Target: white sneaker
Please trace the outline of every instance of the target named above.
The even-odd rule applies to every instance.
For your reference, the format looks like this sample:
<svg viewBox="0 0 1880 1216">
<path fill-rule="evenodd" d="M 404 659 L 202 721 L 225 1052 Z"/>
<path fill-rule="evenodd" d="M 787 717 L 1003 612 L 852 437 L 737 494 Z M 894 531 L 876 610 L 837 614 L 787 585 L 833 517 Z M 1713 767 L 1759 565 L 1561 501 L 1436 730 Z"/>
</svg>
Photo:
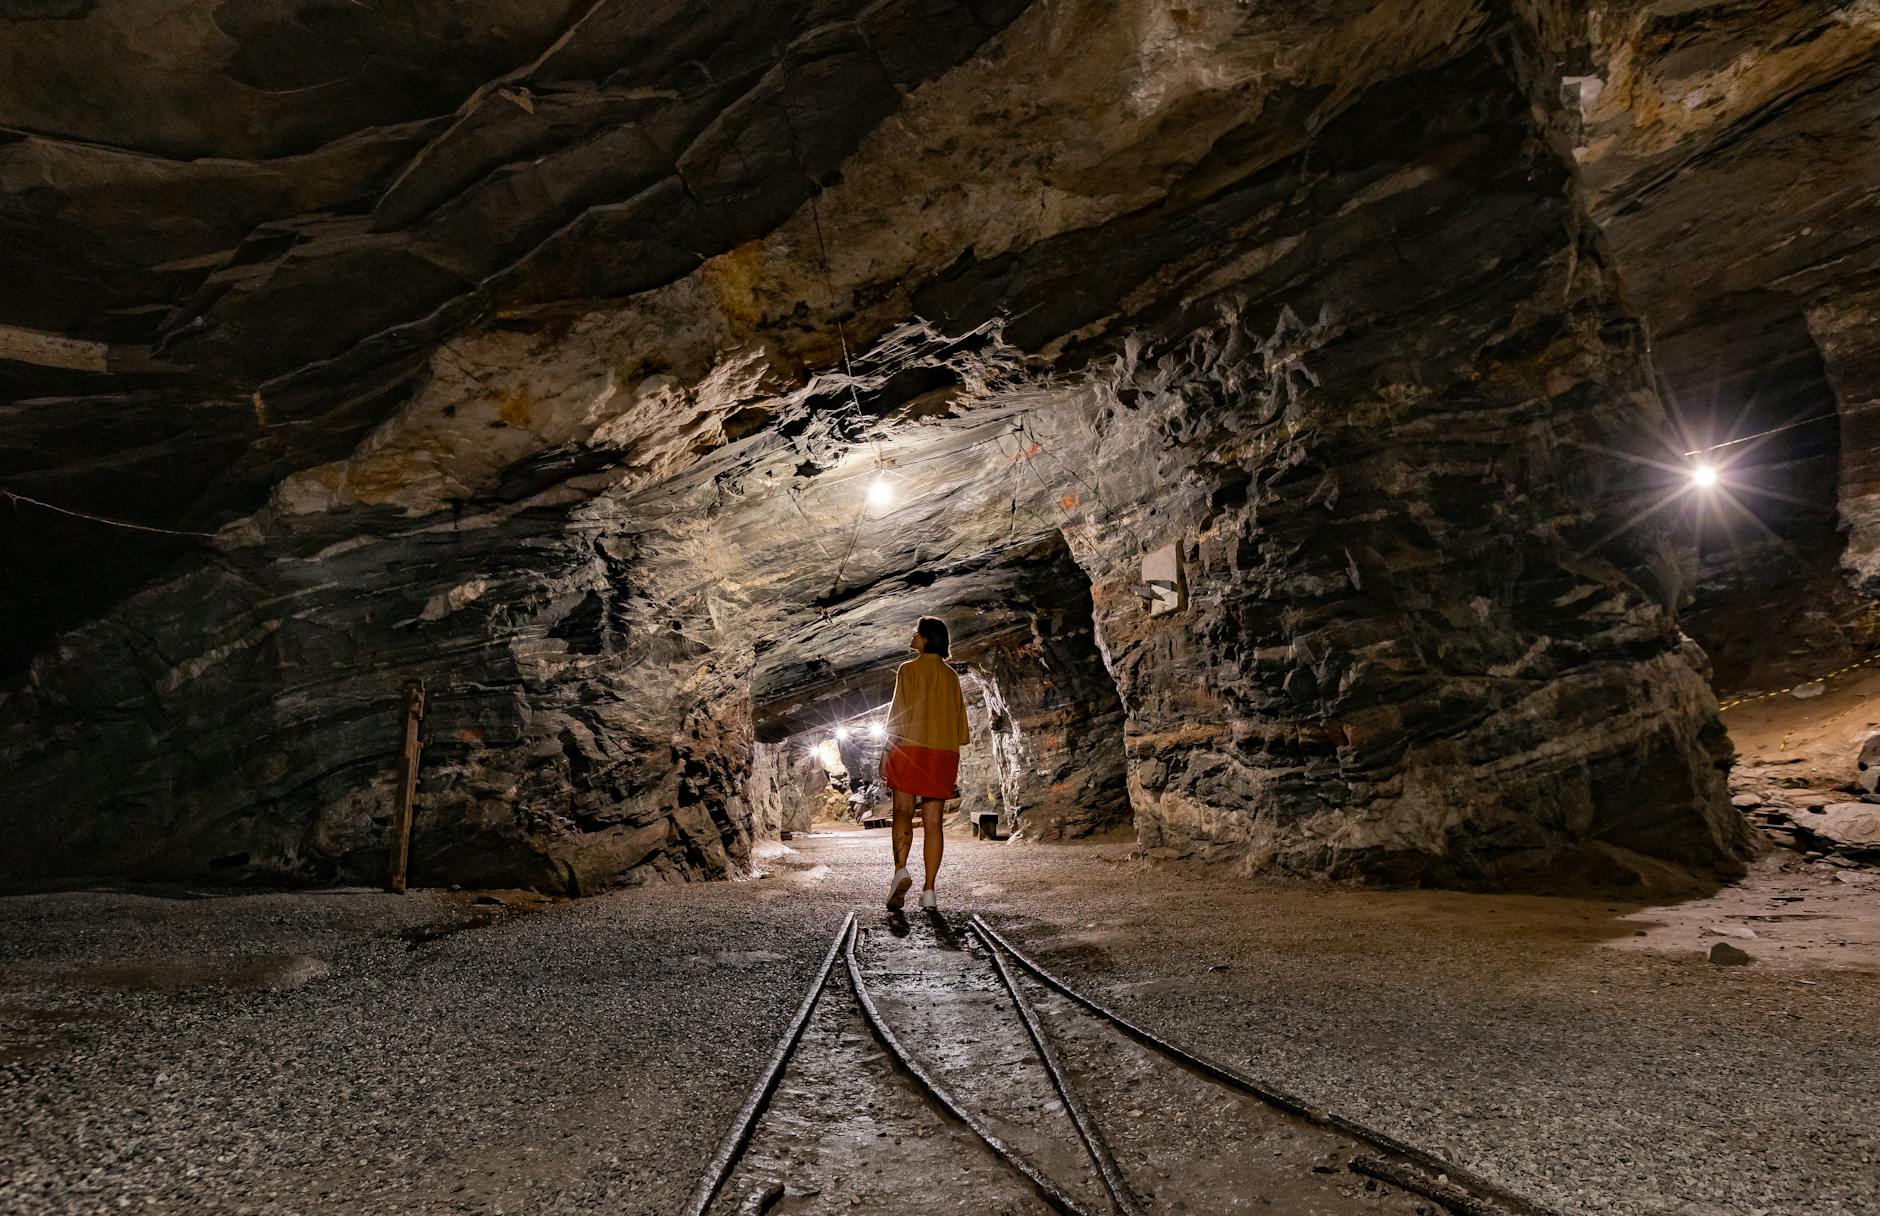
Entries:
<svg viewBox="0 0 1880 1216">
<path fill-rule="evenodd" d="M 885 904 L 889 909 L 898 910 L 903 906 L 906 893 L 911 886 L 912 880 L 911 875 L 905 867 L 896 871 L 891 881 L 890 891 Z"/>
<path fill-rule="evenodd" d="M 919 907 L 924 910 L 937 910 L 937 904 L 936 892 L 931 889 L 924 889 L 921 894 L 919 900 Z"/>
</svg>

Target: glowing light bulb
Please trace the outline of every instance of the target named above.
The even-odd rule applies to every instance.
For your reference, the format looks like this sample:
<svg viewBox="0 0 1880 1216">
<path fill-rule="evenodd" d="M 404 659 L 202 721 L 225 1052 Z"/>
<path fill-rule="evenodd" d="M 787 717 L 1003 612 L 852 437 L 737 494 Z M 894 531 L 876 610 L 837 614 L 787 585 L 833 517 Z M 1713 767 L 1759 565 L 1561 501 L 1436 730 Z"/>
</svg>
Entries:
<svg viewBox="0 0 1880 1216">
<path fill-rule="evenodd" d="M 871 484 L 867 493 L 867 500 L 870 506 L 883 507 L 889 505 L 893 500 L 893 490 L 886 478 L 878 476 Z"/>
<path fill-rule="evenodd" d="M 870 725 L 869 730 L 871 738 L 878 740 L 885 738 L 886 731 L 884 723 L 876 722 Z"/>
<path fill-rule="evenodd" d="M 837 728 L 835 733 L 838 740 L 845 741 L 850 737 L 850 730 L 845 726 Z"/>
<path fill-rule="evenodd" d="M 1693 483 L 1700 488 L 1707 488 L 1715 486 L 1718 480 L 1718 473 L 1715 467 L 1707 464 L 1702 464 L 1694 467 L 1691 472 Z"/>
</svg>

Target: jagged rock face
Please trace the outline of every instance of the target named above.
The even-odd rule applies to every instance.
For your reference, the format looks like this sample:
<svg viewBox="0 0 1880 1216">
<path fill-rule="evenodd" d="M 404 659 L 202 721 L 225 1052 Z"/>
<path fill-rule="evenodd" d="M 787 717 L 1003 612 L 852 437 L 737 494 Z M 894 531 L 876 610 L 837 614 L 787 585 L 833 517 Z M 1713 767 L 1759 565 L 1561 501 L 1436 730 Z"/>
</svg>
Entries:
<svg viewBox="0 0 1880 1216">
<path fill-rule="evenodd" d="M 1571 87 L 1583 119 L 1576 149 L 1596 221 L 1606 235 L 1629 296 L 1648 321 L 1665 393 L 1686 424 L 1662 455 L 1677 463 L 1683 450 L 1779 427 L 1794 428 L 1719 454 L 1745 510 L 1728 512 L 1740 545 L 1761 539 L 1742 519 L 1750 511 L 1791 544 L 1832 546 L 1836 506 L 1849 544 L 1844 560 L 1857 584 L 1872 582 L 1876 546 L 1870 407 L 1876 381 L 1863 336 L 1880 257 L 1880 10 L 1868 1 L 1795 0 L 1755 6 L 1604 0 L 1561 24 L 1562 57 L 1578 64 Z"/>
<path fill-rule="evenodd" d="M 376 881 L 384 876 L 403 680 L 424 679 L 430 700 L 410 867 L 413 881 L 592 891 L 624 875 L 726 876 L 743 860 L 751 827 L 745 800 L 752 738 L 737 644 L 715 626 L 707 598 L 646 593 L 657 568 L 605 508 L 578 507 L 441 521 L 378 519 L 376 534 L 354 513 L 274 545 L 249 547 L 146 590 L 108 618 L 68 636 L 0 706 L 0 756 L 6 775 L 7 877 L 19 881 L 102 874 L 166 877 L 206 873 L 229 879 Z"/>
<path fill-rule="evenodd" d="M 816 740 L 802 739 L 775 745 L 754 744 L 750 778 L 750 805 L 752 833 L 759 839 L 777 839 L 784 833 L 809 832 L 816 810 L 829 788 L 828 773 L 811 752 Z"/>
<path fill-rule="evenodd" d="M 1650 498 L 1663 421 L 1640 331 L 1573 171 L 1577 120 L 1558 95 L 1572 23 L 1459 0 L 1281 9 L 1066 1 L 1045 6 L 831 5 L 800 14 L 596 7 L 544 46 L 539 13 L 473 35 L 501 71 L 447 118 L 339 105 L 324 168 L 198 236 L 49 253 L 37 266 L 112 297 L 13 299 L 1 321 L 113 342 L 100 373 L 14 361 L 0 456 L 44 473 L 18 489 L 55 502 L 128 459 L 74 441 L 129 400 L 153 412 L 144 468 L 193 452 L 196 483 L 72 505 L 204 529 L 267 501 L 204 545 L 100 579 L 85 613 L 131 582 L 142 591 L 46 650 L 0 705 L 0 829 L 19 842 L 10 878 L 105 872 L 365 879 L 382 868 L 401 680 L 421 674 L 433 689 L 413 880 L 522 883 L 580 892 L 658 874 L 735 874 L 754 835 L 782 829 L 790 763 L 775 746 L 881 703 L 915 617 L 944 614 L 986 699 L 985 775 L 1032 835 L 1078 835 L 1130 820 L 1151 850 L 1305 873 L 1503 885 L 1660 882 L 1732 868 L 1748 847 L 1719 772 L 1729 758 L 1713 702 L 1674 624 L 1678 558 L 1654 524 L 1626 527 Z M 1186 609 L 1150 618 L 1135 592 L 1144 553 L 1169 543 L 1186 559 Z M 50 132 L 0 147 L 0 178 L 85 152 Z M 71 233 L 98 232 L 100 218 L 67 196 Z M 38 232 L 47 213 L 15 208 L 4 222 Z M 166 183 L 203 161 L 146 166 Z M 76 322 L 115 309 L 122 332 Z"/>
<path fill-rule="evenodd" d="M 1261 277 L 1214 301 L 1210 323 L 1136 352 L 1085 442 L 1103 497 L 1069 534 L 1082 563 L 1117 572 L 1096 581 L 1099 629 L 1127 708 L 1135 822 L 1147 846 L 1305 872 L 1359 873 L 1444 882 L 1659 881 L 1659 860 L 1705 868 L 1744 852 L 1747 833 L 1722 798 L 1727 745 L 1669 615 L 1634 579 L 1650 574 L 1638 534 L 1614 535 L 1649 484 L 1602 451 L 1649 451 L 1654 410 L 1638 333 L 1622 312 L 1598 251 L 1572 223 L 1565 169 L 1548 169 L 1513 78 L 1480 60 L 1408 86 L 1474 97 L 1469 123 L 1451 126 L 1384 93 L 1322 130 L 1312 152 L 1317 197 L 1287 185 L 1265 197 L 1258 245 L 1239 254 Z M 1172 540 L 1188 554 L 1190 610 L 1152 620 L 1129 593 L 1133 554 Z M 1418 273 L 1379 283 L 1372 274 L 1380 255 L 1406 257 Z M 1372 140 L 1419 151 L 1410 163 L 1377 161 Z M 1135 453 L 1159 452 L 1148 478 Z"/>
<path fill-rule="evenodd" d="M 1126 780 L 1123 707 L 1096 644 L 1088 581 L 1061 545 L 1027 588 L 1030 601 L 1025 635 L 1007 634 L 977 651 L 970 665 L 983 694 L 985 731 L 975 733 L 989 810 L 999 809 L 1016 832 L 1030 839 L 1075 839 L 1129 826 L 1132 815 Z"/>
</svg>

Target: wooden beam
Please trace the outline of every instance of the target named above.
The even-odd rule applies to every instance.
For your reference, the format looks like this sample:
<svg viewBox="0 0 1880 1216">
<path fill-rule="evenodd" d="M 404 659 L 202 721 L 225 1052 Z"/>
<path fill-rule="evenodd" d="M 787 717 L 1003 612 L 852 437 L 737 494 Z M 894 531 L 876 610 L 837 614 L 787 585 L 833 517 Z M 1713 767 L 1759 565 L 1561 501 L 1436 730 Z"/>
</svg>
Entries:
<svg viewBox="0 0 1880 1216">
<path fill-rule="evenodd" d="M 419 726 L 426 711 L 426 694 L 421 680 L 409 680 L 404 687 L 404 710 L 403 733 L 396 806 L 391 831 L 388 890 L 403 894 L 406 890 L 409 847 L 418 777 L 420 748 Z"/>
<path fill-rule="evenodd" d="M 108 345 L 101 342 L 69 338 L 61 335 L 10 325 L 0 325 L 0 360 L 10 360 L 38 365 L 84 371 L 103 372 L 107 370 Z"/>
</svg>

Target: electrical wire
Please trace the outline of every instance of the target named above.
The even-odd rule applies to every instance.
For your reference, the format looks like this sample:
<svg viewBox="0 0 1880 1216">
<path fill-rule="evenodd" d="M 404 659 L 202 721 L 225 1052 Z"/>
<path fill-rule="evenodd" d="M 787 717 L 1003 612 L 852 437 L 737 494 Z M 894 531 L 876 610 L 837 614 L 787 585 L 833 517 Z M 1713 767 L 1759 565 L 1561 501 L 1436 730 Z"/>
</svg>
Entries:
<svg viewBox="0 0 1880 1216">
<path fill-rule="evenodd" d="M 0 488 L 0 493 L 15 505 L 26 503 L 63 515 L 128 530 L 171 536 L 213 539 L 217 533 L 198 531 L 179 530 L 145 525 L 101 515 L 66 508 L 6 489 Z"/>
<path fill-rule="evenodd" d="M 1749 435 L 1736 438 L 1691 451 L 1682 453 L 1683 457 L 1701 456 L 1725 448 L 1734 446 L 1817 422 L 1839 417 L 1838 413 L 1830 412 L 1793 422 Z"/>
</svg>

